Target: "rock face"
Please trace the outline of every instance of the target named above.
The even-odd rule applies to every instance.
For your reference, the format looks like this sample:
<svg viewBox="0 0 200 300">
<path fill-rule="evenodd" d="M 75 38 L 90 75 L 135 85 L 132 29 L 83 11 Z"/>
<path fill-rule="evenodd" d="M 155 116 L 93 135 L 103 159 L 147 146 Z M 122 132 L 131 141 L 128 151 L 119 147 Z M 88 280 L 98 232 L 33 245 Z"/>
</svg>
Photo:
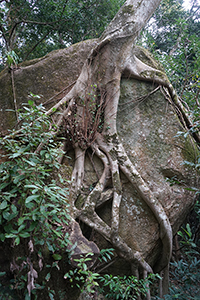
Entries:
<svg viewBox="0 0 200 300">
<path fill-rule="evenodd" d="M 166 100 L 160 90 L 147 98 L 144 97 L 154 89 L 152 83 L 140 82 L 136 80 L 122 79 L 121 90 L 121 96 L 118 114 L 118 121 L 117 123 L 119 135 L 127 152 L 129 157 L 155 196 L 161 203 L 166 212 L 172 226 L 173 232 L 175 234 L 188 212 L 193 202 L 193 196 L 189 192 L 185 190 L 186 185 L 195 184 L 195 174 L 192 175 L 192 170 L 188 169 L 183 165 L 183 161 L 192 159 L 192 155 L 195 155 L 191 140 L 185 140 L 179 137 L 175 137 L 177 132 L 182 130 L 180 123 L 172 107 Z M 159 230 L 158 223 L 156 222 L 152 213 L 145 203 L 140 199 L 129 183 L 124 179 L 124 194 L 121 209 L 121 217 L 120 228 L 121 234 L 130 246 L 139 249 L 143 249 L 143 257 L 149 257 L 149 262 L 152 263 L 159 250 L 158 244 Z M 169 182 L 170 179 L 180 182 L 171 186 Z M 143 100 L 138 100 L 140 96 L 144 96 Z M 131 243 L 136 240 L 138 244 Z"/>
<path fill-rule="evenodd" d="M 155 88 L 152 83 L 141 81 L 135 79 L 121 78 L 121 95 L 118 110 L 117 125 L 119 136 L 129 157 L 155 196 L 161 203 L 169 219 L 175 234 L 194 202 L 194 195 L 184 188 L 195 184 L 195 172 L 183 164 L 184 160 L 195 160 L 195 146 L 191 138 L 185 139 L 176 136 L 177 132 L 183 129 L 173 107 L 166 99 L 160 89 L 152 93 Z M 79 75 L 83 63 L 94 44 L 95 40 L 80 43 L 63 50 L 54 51 L 42 58 L 28 62 L 20 66 L 14 73 L 17 104 L 19 108 L 22 103 L 27 102 L 27 97 L 30 92 L 41 95 L 41 102 L 47 102 L 50 106 L 64 96 Z M 120 209 L 120 235 L 131 248 L 140 251 L 143 257 L 153 266 L 159 255 L 162 248 L 159 236 L 159 226 L 151 211 L 128 182 L 125 176 L 121 174 L 123 185 L 123 197 Z M 2 133 L 15 124 L 15 114 L 5 110 L 13 108 L 12 90 L 9 70 L 4 70 L 0 75 L 0 126 Z M 96 168 L 95 172 L 88 156 L 85 165 L 85 175 L 84 184 L 88 187 L 97 181 L 96 171 L 101 174 L 103 165 L 94 157 Z M 103 205 L 99 206 L 97 213 L 109 226 L 112 201 L 108 201 Z M 86 237 L 93 240 L 101 249 L 108 246 L 107 242 L 95 232 L 88 234 L 89 230 L 85 230 Z M 146 51 L 136 47 L 135 53 L 148 64 L 158 65 Z M 125 264 L 124 269 L 117 263 L 112 267 L 111 272 L 130 273 L 130 266 Z M 69 162 L 65 159 L 63 169 L 70 169 Z M 176 184 L 171 185 L 169 180 L 176 180 Z M 61 172 L 65 176 L 70 176 L 69 172 L 65 175 L 65 171 Z M 73 156 L 70 165 L 73 161 Z"/>
<path fill-rule="evenodd" d="M 63 92 L 49 102 L 51 105 L 55 101 L 63 97 L 67 91 L 69 91 L 70 85 L 78 78 L 83 64 L 95 41 L 91 40 L 76 44 L 66 49 L 54 51 L 45 56 L 45 57 L 26 62 L 19 66 L 19 68 L 15 70 L 14 74 L 15 88 L 18 109 L 21 108 L 21 103 L 27 103 L 28 95 L 31 93 L 41 96 L 41 102 L 45 102 L 65 88 Z M 14 109 L 12 85 L 10 72 L 6 69 L 0 73 L 0 131 L 5 130 L 15 125 L 15 113 L 6 111 L 8 109 Z M 68 85 L 69 88 L 65 89 Z"/>
</svg>

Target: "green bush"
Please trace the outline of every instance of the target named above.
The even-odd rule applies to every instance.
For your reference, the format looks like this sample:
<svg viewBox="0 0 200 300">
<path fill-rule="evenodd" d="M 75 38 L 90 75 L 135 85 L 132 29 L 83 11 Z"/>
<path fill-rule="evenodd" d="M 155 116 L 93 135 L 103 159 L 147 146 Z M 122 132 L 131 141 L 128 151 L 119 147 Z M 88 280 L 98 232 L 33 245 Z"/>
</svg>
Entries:
<svg viewBox="0 0 200 300">
<path fill-rule="evenodd" d="M 63 235 L 63 227 L 67 228 L 69 218 L 67 198 L 68 198 L 68 190 L 62 187 L 64 179 L 60 177 L 55 180 L 52 175 L 55 169 L 59 169 L 60 165 L 57 160 L 62 153 L 59 149 L 59 142 L 53 139 L 54 133 L 57 128 L 52 127 L 51 122 L 45 114 L 45 109 L 41 106 L 35 106 L 33 101 L 29 101 L 29 105 L 24 107 L 25 112 L 19 112 L 20 124 L 20 129 L 17 131 L 11 131 L 9 135 L 0 139 L 0 145 L 4 152 L 2 157 L 3 161 L 0 166 L 0 192 L 1 196 L 0 205 L 0 242 L 5 243 L 10 242 L 10 246 L 16 247 L 21 244 L 24 248 L 24 257 L 19 257 L 11 264 L 14 271 L 18 271 L 18 276 L 16 276 L 11 289 L 29 289 L 25 299 L 29 299 L 30 295 L 37 289 L 36 280 L 38 273 L 33 266 L 32 257 L 37 251 L 38 262 L 41 269 L 44 263 L 42 260 L 42 252 L 45 248 L 51 255 L 56 262 L 63 258 L 59 253 L 62 248 L 65 251 L 69 242 L 67 229 Z M 46 276 L 45 281 L 48 282 L 50 277 L 50 271 Z M 53 299 L 53 293 L 49 292 L 50 299 Z M 37 146 L 42 144 L 42 148 Z M 2 276 L 7 275 L 2 272 Z"/>
</svg>

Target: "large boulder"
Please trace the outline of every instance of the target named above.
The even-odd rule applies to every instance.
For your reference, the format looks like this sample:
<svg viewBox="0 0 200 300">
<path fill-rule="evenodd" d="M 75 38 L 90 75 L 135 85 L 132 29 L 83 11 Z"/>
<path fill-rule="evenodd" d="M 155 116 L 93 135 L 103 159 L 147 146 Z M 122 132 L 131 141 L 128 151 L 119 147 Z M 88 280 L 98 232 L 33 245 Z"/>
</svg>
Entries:
<svg viewBox="0 0 200 300">
<path fill-rule="evenodd" d="M 74 81 L 78 78 L 82 67 L 87 56 L 96 41 L 97 40 L 88 40 L 74 45 L 68 48 L 54 51 L 41 58 L 25 62 L 17 67 L 14 71 L 14 84 L 16 96 L 17 107 L 21 108 L 22 103 L 27 103 L 27 100 L 30 93 L 41 96 L 40 101 L 43 102 L 50 100 L 48 105 L 50 105 L 65 95 L 69 90 Z M 0 73 L 0 131 L 3 131 L 14 126 L 16 122 L 15 113 L 7 110 L 10 109 L 14 109 L 13 93 L 10 70 L 6 69 Z M 55 96 L 51 101 L 50 98 Z"/>
<path fill-rule="evenodd" d="M 176 135 L 178 131 L 184 130 L 173 107 L 168 101 L 160 89 L 152 92 L 155 87 L 152 83 L 129 78 L 121 78 L 121 95 L 118 109 L 117 126 L 119 136 L 130 159 L 150 188 L 153 194 L 161 203 L 169 219 L 175 234 L 187 215 L 194 203 L 194 194 L 185 188 L 195 185 L 196 174 L 191 168 L 184 165 L 184 161 L 195 161 L 196 147 L 191 137 L 186 139 Z M 38 101 L 47 102 L 49 106 L 57 101 L 67 93 L 79 75 L 84 61 L 97 41 L 91 40 L 74 45 L 66 49 L 54 51 L 42 58 L 21 64 L 14 72 L 14 83 L 18 108 L 27 101 L 29 92 L 42 96 Z M 123 174 L 121 174 L 123 186 L 123 196 L 120 208 L 120 235 L 131 248 L 140 252 L 150 265 L 154 265 L 163 248 L 159 235 L 159 226 L 151 210 L 138 195 L 136 191 Z M 2 134 L 16 123 L 14 112 L 7 112 L 6 109 L 13 109 L 13 96 L 10 73 L 7 68 L 0 75 L 0 127 Z M 93 161 L 96 167 L 94 172 L 93 164 L 88 156 L 85 163 L 85 172 L 84 185 L 88 187 L 98 181 L 97 174 L 101 174 L 103 167 L 98 158 L 94 154 Z M 87 226 L 83 227 L 83 232 L 87 239 L 92 240 L 101 248 L 109 247 L 107 242 L 97 233 L 90 230 Z M 96 209 L 98 214 L 109 226 L 111 217 L 111 201 L 106 201 Z M 136 56 L 146 63 L 156 68 L 160 68 L 148 52 L 140 47 L 134 49 Z M 68 152 L 68 156 L 71 155 L 71 160 L 65 159 L 61 173 L 69 179 L 73 164 L 73 152 Z M 130 264 L 119 264 L 119 259 L 112 267 L 111 272 L 130 273 Z M 113 195 L 108 191 L 108 200 Z"/>
</svg>

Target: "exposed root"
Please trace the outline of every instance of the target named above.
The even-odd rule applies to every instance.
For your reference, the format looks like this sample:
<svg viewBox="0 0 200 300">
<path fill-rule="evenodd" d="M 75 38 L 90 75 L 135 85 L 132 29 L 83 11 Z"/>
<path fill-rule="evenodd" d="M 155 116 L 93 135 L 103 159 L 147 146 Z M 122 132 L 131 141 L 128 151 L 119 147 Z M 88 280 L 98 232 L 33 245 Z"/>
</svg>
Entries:
<svg viewBox="0 0 200 300">
<path fill-rule="evenodd" d="M 146 300 L 151 300 L 150 290 L 149 285 L 149 284 L 147 281 L 146 287 L 147 289 Z M 144 280 L 145 278 L 146 280 L 148 275 L 146 269 L 145 271 L 144 269 L 143 274 Z"/>
<path fill-rule="evenodd" d="M 131 162 L 126 153 L 121 142 L 118 146 L 118 152 L 120 164 L 120 168 L 133 185 L 137 190 L 140 196 L 150 208 L 157 220 L 160 226 L 160 237 L 162 241 L 163 245 L 163 249 L 162 254 L 160 261 L 158 265 L 158 269 L 162 269 L 168 264 L 171 257 L 172 249 L 172 231 L 170 223 L 163 208 L 158 199 L 155 198 L 148 186 L 144 181 L 141 176 Z"/>
<path fill-rule="evenodd" d="M 154 196 L 147 185 L 144 181 L 141 176 L 133 165 L 126 153 L 117 135 L 114 135 L 112 139 L 110 136 L 110 141 L 106 143 L 101 135 L 98 139 L 99 147 L 105 152 L 109 159 L 113 182 L 113 188 L 116 189 L 114 193 L 112 211 L 112 226 L 111 226 L 114 230 L 113 235 L 117 236 L 119 224 L 119 207 L 121 199 L 121 185 L 119 176 L 119 172 L 118 168 L 122 169 L 121 170 L 130 181 L 138 192 L 140 196 L 150 208 L 157 220 L 160 226 L 160 237 L 163 244 L 163 248 L 162 255 L 159 262 L 157 271 L 161 270 L 168 265 L 171 256 L 172 248 L 172 231 L 170 223 L 162 206 L 158 200 Z"/>
<path fill-rule="evenodd" d="M 85 152 L 85 150 L 82 150 L 78 145 L 75 149 L 75 163 L 71 178 L 71 187 L 72 191 L 76 194 L 81 190 L 82 182 L 83 184 L 84 172 Z"/>
<path fill-rule="evenodd" d="M 160 227 L 160 235 L 163 245 L 163 249 L 162 254 L 155 270 L 160 271 L 168 265 L 171 256 L 172 246 L 172 233 L 171 226 L 164 210 L 158 199 L 156 199 L 146 183 L 133 165 L 118 138 L 116 126 L 116 120 L 120 90 L 120 81 L 122 72 L 126 76 L 148 81 L 152 81 L 157 84 L 167 87 L 172 98 L 172 100 L 176 99 L 174 92 L 166 76 L 160 71 L 148 66 L 140 61 L 136 56 L 128 57 L 128 63 L 124 63 L 124 68 L 117 71 L 110 77 L 110 74 L 107 75 L 110 80 L 106 80 L 103 88 L 96 88 L 99 90 L 106 90 L 107 92 L 101 99 L 105 98 L 104 120 L 102 132 L 96 133 L 96 141 L 90 144 L 93 151 L 101 160 L 104 166 L 104 170 L 98 182 L 94 188 L 86 198 L 82 208 L 78 209 L 74 207 L 74 216 L 93 228 L 103 235 L 105 239 L 112 243 L 119 256 L 136 265 L 147 272 L 152 272 L 152 269 L 137 250 L 137 253 L 127 245 L 119 235 L 119 212 L 122 195 L 122 190 L 119 170 L 121 170 L 128 179 L 151 210 L 158 222 Z M 90 68 L 92 64 L 91 60 L 85 64 L 80 76 L 71 91 L 57 104 L 46 114 L 51 114 L 66 102 L 70 103 L 67 108 L 69 115 L 70 109 L 75 102 L 74 98 L 79 100 L 85 87 L 87 89 L 87 82 L 92 75 Z M 112 210 L 111 227 L 106 224 L 97 214 L 95 210 L 105 189 L 107 178 L 111 175 L 112 181 L 113 195 Z M 75 199 L 77 194 L 81 192 L 84 175 L 84 168 L 85 150 L 77 143 L 74 148 L 75 152 L 75 163 L 72 175 L 72 189 Z M 87 131 L 88 124 L 87 105 L 85 107 L 76 101 L 78 118 L 82 124 L 85 115 L 86 120 L 84 124 L 86 127 L 84 132 Z M 99 129 L 97 120 L 95 124 L 96 131 Z M 96 114 L 99 122 L 99 113 Z"/>
<path fill-rule="evenodd" d="M 161 298 L 162 296 L 167 294 L 169 289 L 169 264 L 162 270 L 161 275 L 161 279 L 162 277 L 160 284 L 160 290 L 161 288 L 160 292 Z"/>
</svg>

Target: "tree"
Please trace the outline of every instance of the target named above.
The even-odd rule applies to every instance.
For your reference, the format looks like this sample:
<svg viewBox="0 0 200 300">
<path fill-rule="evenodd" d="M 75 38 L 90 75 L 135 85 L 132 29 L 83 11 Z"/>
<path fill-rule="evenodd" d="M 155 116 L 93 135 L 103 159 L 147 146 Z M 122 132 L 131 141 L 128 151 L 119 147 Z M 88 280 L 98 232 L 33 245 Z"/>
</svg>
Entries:
<svg viewBox="0 0 200 300">
<path fill-rule="evenodd" d="M 187 12 L 182 5 L 184 1 L 164 0 L 156 11 L 153 20 L 150 21 L 142 35 L 142 42 L 162 63 L 170 80 L 184 102 L 188 104 L 191 110 L 195 110 L 195 106 L 199 106 L 199 69 L 200 65 L 199 58 L 199 40 L 200 24 L 199 20 L 200 7 L 197 1 L 193 1 L 191 8 Z"/>
<path fill-rule="evenodd" d="M 32 0 L 33 1 L 20 0 L 16 1 L 0 1 L 0 50 L 3 57 L 8 52 L 15 51 L 19 57 L 20 61 L 42 56 L 55 49 L 62 48 L 85 39 L 97 37 L 101 34 L 105 27 L 111 20 L 123 2 L 122 0 L 102 1 L 101 2 L 94 0 L 89 1 L 85 0 L 81 1 L 73 0 L 68 1 L 64 0 L 54 1 Z M 95 14 L 97 17 L 93 17 Z"/>
<path fill-rule="evenodd" d="M 72 174 L 72 194 L 73 204 L 71 208 L 73 220 L 78 219 L 96 230 L 112 244 L 119 256 L 136 266 L 135 273 L 137 274 L 139 269 L 143 271 L 144 276 L 152 272 L 152 268 L 143 258 L 140 253 L 130 248 L 119 235 L 119 208 L 122 196 L 122 187 L 119 171 L 123 173 L 152 211 L 160 226 L 160 238 L 162 242 L 163 250 L 156 271 L 165 270 L 163 292 L 167 293 L 168 283 L 168 266 L 172 249 L 172 231 L 170 223 L 162 206 L 154 197 L 149 187 L 131 161 L 118 137 L 116 125 L 116 120 L 120 90 L 120 80 L 122 75 L 156 83 L 166 88 L 169 96 L 181 115 L 180 119 L 186 126 L 191 127 L 191 122 L 184 108 L 178 98 L 172 86 L 164 73 L 145 64 L 134 55 L 134 47 L 136 38 L 159 4 L 160 0 L 127 0 L 100 38 L 96 41 L 91 53 L 86 60 L 81 72 L 74 86 L 66 96 L 48 111 L 46 115 L 52 115 L 59 111 L 56 127 L 61 128 L 63 124 L 67 129 L 65 138 L 71 138 L 71 144 L 75 152 L 75 164 Z M 87 148 L 92 149 L 102 162 L 104 170 L 98 182 L 89 194 L 84 199 L 84 203 L 82 209 L 77 209 L 76 205 L 77 195 L 82 193 L 82 183 L 84 175 L 84 162 Z M 97 214 L 95 210 L 98 200 L 104 191 L 109 173 L 111 173 L 113 195 L 111 227 L 107 225 Z M 40 151 L 45 144 L 41 143 L 36 149 L 36 153 Z M 200 141 L 198 133 L 194 133 L 195 140 Z"/>
</svg>

